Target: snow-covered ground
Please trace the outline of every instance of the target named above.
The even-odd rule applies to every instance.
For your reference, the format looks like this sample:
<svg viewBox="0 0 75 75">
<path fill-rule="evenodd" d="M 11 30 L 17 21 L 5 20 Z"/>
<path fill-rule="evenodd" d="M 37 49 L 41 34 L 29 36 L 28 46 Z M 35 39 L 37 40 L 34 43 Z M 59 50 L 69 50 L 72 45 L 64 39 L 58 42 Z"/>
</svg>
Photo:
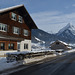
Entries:
<svg viewBox="0 0 75 75">
<path fill-rule="evenodd" d="M 16 62 L 7 63 L 6 60 L 6 58 L 4 57 L 0 57 L 0 71 L 2 71 L 6 69 L 14 68 L 15 67 L 23 64 L 23 62 L 17 63 L 19 62 L 14 61 Z M 48 57 L 57 56 L 55 55 L 51 55 L 47 56 L 39 58 L 33 58 L 29 60 L 29 59 L 24 60 L 26 61 L 26 63 L 32 62 L 31 61 L 35 62 L 33 61 L 38 61 Z M 73 52 L 75 52 L 75 49 L 71 50 L 69 50 L 62 53 L 59 53 L 59 55 L 65 54 Z"/>
<path fill-rule="evenodd" d="M 6 53 L 18 52 L 16 51 L 18 50 L 12 51 L 14 50 L 8 50 L 10 51 L 5 50 L 7 51 L 0 51 L 0 56 L 2 56 L 6 55 Z"/>
<path fill-rule="evenodd" d="M 48 57 L 53 57 L 57 55 L 55 54 L 51 55 L 47 55 L 38 57 L 36 57 L 30 59 L 26 59 L 23 61 L 18 62 L 16 61 L 8 63 L 7 62 L 6 58 L 4 57 L 0 57 L 0 71 L 5 71 L 3 70 L 10 69 L 16 67 L 20 65 L 22 65 L 26 63 L 29 63 L 42 60 Z M 34 54 L 36 52 L 35 50 Z M 36 51 L 39 52 L 41 51 Z M 16 53 L 16 52 L 15 51 L 15 53 Z"/>
<path fill-rule="evenodd" d="M 23 63 L 19 63 L 15 61 L 10 63 L 7 63 L 7 61 L 5 57 L 0 57 L 0 71 L 1 71 L 12 68 L 16 67 L 22 64 Z"/>
</svg>

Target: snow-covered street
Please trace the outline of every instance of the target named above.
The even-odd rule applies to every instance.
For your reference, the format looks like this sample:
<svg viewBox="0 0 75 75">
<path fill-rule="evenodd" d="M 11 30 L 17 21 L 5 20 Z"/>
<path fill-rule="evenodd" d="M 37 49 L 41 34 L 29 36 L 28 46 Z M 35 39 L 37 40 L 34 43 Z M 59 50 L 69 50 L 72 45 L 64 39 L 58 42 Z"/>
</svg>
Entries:
<svg viewBox="0 0 75 75">
<path fill-rule="evenodd" d="M 25 68 L 21 70 L 10 74 L 11 75 L 22 75 L 20 74 L 25 75 L 41 75 L 39 74 L 44 75 L 75 75 L 75 66 L 74 68 L 75 64 L 75 52 L 71 53 L 70 53 L 66 55 L 58 56 L 60 57 L 53 59 L 55 60 L 50 60 L 51 58 L 48 60 L 50 61 L 48 61 L 41 63 L 36 64 L 27 68 Z"/>
<path fill-rule="evenodd" d="M 7 63 L 7 61 L 5 57 L 0 57 L 0 71 L 2 71 L 8 69 L 13 68 L 23 64 L 23 62 L 17 63 L 19 62 L 14 61 L 16 62 L 13 62 Z M 37 56 L 37 58 L 27 59 L 24 61 L 27 63 L 33 62 L 37 61 L 42 60 L 48 57 L 53 57 L 57 55 L 47 55 L 49 56 L 45 55 L 47 56 L 43 57 L 42 56 L 38 58 Z M 60 55 L 70 53 L 75 52 L 75 49 L 67 51 L 66 51 L 62 53 L 57 54 Z"/>
</svg>

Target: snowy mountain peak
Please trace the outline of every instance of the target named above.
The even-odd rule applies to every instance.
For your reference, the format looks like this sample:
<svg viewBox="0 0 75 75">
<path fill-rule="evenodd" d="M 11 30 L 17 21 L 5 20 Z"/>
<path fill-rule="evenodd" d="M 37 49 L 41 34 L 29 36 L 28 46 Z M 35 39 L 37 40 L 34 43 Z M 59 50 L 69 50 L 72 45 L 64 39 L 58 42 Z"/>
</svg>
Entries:
<svg viewBox="0 0 75 75">
<path fill-rule="evenodd" d="M 66 26 L 66 28 L 70 28 L 75 27 L 70 23 L 69 22 Z"/>
<path fill-rule="evenodd" d="M 71 26 L 73 24 L 69 23 L 68 22 L 67 26 Z"/>
<path fill-rule="evenodd" d="M 59 29 L 58 35 L 59 35 L 65 31 L 69 30 L 73 33 L 74 32 L 75 34 L 74 30 L 75 32 L 75 27 L 70 23 L 68 23 L 65 27 L 60 30 Z"/>
</svg>

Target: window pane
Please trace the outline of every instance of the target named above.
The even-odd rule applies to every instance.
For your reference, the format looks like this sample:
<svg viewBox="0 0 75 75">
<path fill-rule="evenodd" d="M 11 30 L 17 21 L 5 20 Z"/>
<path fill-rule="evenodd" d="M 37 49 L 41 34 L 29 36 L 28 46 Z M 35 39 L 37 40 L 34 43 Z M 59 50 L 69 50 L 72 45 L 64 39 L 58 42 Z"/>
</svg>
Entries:
<svg viewBox="0 0 75 75">
<path fill-rule="evenodd" d="M 28 36 L 29 35 L 28 30 L 25 30 L 24 28 L 24 36 Z"/>
<path fill-rule="evenodd" d="M 10 45 L 13 46 L 13 44 Z"/>
<path fill-rule="evenodd" d="M 11 49 L 14 49 L 14 44 L 11 44 Z"/>
<path fill-rule="evenodd" d="M 0 23 L 0 30 L 3 31 L 7 31 L 7 25 L 5 24 Z"/>
<path fill-rule="evenodd" d="M 13 33 L 18 34 L 19 34 L 20 30 L 18 27 L 13 27 Z"/>
<path fill-rule="evenodd" d="M 28 44 L 26 44 L 26 49 L 28 49 Z"/>
<path fill-rule="evenodd" d="M 24 44 L 24 49 L 28 49 L 28 44 Z"/>
<path fill-rule="evenodd" d="M 8 45 L 8 49 L 10 49 L 11 48 L 9 43 Z"/>
<path fill-rule="evenodd" d="M 14 49 L 14 44 L 8 44 L 8 49 Z"/>
<path fill-rule="evenodd" d="M 6 49 L 5 48 L 5 47 L 4 43 L 1 43 L 0 45 L 2 50 Z"/>
<path fill-rule="evenodd" d="M 1 46 L 3 46 L 3 43 L 1 43 Z"/>
<path fill-rule="evenodd" d="M 2 31 L 3 29 L 3 24 L 2 26 Z"/>
<path fill-rule="evenodd" d="M 19 16 L 18 20 L 21 24 L 22 22 L 23 21 L 21 16 Z"/>
<path fill-rule="evenodd" d="M 13 20 L 17 20 L 17 17 L 15 13 L 12 13 L 12 18 Z"/>
</svg>

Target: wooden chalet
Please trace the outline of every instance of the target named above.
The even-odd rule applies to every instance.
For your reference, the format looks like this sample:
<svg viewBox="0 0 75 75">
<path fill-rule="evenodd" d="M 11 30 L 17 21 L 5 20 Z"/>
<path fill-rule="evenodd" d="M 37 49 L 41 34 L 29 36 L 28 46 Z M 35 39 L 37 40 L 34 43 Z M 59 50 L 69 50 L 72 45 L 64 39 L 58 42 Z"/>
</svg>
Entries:
<svg viewBox="0 0 75 75">
<path fill-rule="evenodd" d="M 71 48 L 72 47 L 68 47 L 70 46 L 66 43 L 62 41 L 58 40 L 55 41 L 50 44 L 50 48 L 53 50 L 60 50 L 58 49 L 66 50 L 70 50 Z"/>
<path fill-rule="evenodd" d="M 23 51 L 27 50 L 31 50 L 31 30 L 33 29 L 37 29 L 37 26 L 36 25 L 29 14 L 24 6 L 25 5 L 19 5 L 15 6 L 3 9 L 0 9 L 0 51 L 4 51 L 19 50 Z"/>
</svg>

